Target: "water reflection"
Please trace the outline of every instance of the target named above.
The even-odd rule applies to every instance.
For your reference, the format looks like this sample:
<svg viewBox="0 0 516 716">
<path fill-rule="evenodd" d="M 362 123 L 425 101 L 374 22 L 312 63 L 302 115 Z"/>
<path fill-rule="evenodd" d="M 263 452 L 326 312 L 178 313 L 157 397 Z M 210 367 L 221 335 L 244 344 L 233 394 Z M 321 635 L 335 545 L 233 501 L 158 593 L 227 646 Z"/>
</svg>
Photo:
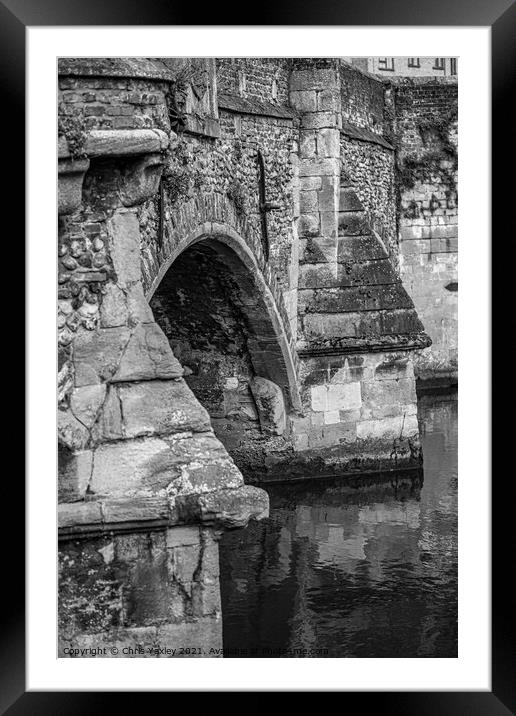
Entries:
<svg viewBox="0 0 516 716">
<path fill-rule="evenodd" d="M 221 544 L 221 583 L 224 620 L 224 648 L 239 656 L 268 656 L 267 650 L 313 650 L 312 656 L 347 657 L 455 657 L 457 653 L 457 404 L 454 398 L 424 396 L 419 405 L 423 429 L 424 477 L 396 477 L 380 485 L 363 479 L 344 486 L 339 481 L 270 487 L 271 517 L 260 523 L 252 523 L 247 529 L 225 534 Z"/>
</svg>

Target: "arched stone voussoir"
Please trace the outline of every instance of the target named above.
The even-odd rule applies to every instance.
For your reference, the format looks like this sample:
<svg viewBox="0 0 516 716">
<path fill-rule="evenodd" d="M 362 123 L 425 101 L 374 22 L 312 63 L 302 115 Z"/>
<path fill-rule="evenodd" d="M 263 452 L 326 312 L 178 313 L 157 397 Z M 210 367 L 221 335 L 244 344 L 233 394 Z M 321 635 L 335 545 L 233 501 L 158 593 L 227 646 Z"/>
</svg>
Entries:
<svg viewBox="0 0 516 716">
<path fill-rule="evenodd" d="M 198 226 L 179 242 L 161 264 L 147 294 L 147 300 L 150 302 L 167 273 L 179 256 L 195 245 L 202 243 L 216 252 L 217 258 L 225 263 L 231 276 L 242 290 L 242 307 L 255 336 L 247 343 L 257 373 L 280 386 L 284 392 L 290 408 L 297 412 L 302 409 L 298 385 L 297 360 L 291 336 L 289 323 L 284 318 L 288 314 L 276 281 L 265 261 L 260 248 L 249 245 L 249 237 L 245 238 L 231 225 L 217 221 L 207 221 Z M 261 348 L 253 356 L 253 349 L 265 340 L 267 344 L 266 351 Z"/>
</svg>

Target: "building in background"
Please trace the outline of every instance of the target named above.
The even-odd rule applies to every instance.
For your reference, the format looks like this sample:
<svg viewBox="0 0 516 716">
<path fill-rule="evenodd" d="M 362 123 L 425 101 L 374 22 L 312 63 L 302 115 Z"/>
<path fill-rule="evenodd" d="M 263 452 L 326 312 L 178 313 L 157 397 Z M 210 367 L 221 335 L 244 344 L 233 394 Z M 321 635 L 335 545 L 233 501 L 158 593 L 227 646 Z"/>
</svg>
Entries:
<svg viewBox="0 0 516 716">
<path fill-rule="evenodd" d="M 344 59 L 363 71 L 366 71 L 374 74 L 388 77 L 394 75 L 400 76 L 423 77 L 431 76 L 444 77 L 450 77 L 457 76 L 458 66 L 457 58 L 451 57 L 345 57 Z"/>
</svg>

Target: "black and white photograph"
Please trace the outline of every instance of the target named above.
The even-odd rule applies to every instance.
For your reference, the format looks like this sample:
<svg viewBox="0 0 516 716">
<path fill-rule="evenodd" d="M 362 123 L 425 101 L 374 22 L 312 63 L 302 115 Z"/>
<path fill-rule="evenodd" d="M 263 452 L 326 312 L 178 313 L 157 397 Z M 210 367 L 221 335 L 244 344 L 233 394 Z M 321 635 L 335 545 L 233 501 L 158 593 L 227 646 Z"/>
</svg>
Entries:
<svg viewBox="0 0 516 716">
<path fill-rule="evenodd" d="M 58 61 L 58 382 L 59 658 L 415 658 L 457 658 L 457 561 L 458 203 L 458 93 L 460 66 L 458 57 L 60 57 Z"/>
<path fill-rule="evenodd" d="M 510 334 L 491 304 L 510 289 L 510 258 L 495 262 L 491 246 L 510 235 L 511 183 L 502 179 L 501 160 L 510 167 L 510 79 L 514 74 L 515 0 L 463 7 L 460 0 L 332 3 L 259 6 L 252 26 L 224 8 L 180 6 L 164 1 L 0 0 L 0 37 L 6 60 L 0 67 L 4 106 L 4 218 L 16 217 L 15 232 L 25 234 L 25 293 L 11 292 L 17 312 L 25 310 L 25 480 L 7 470 L 4 480 L 4 607 L 0 620 L 0 715 L 79 716 L 143 707 L 149 694 L 248 692 L 339 692 L 344 708 L 375 708 L 387 716 L 510 716 L 515 713 L 510 599 L 511 529 L 510 471 L 495 469 L 495 457 L 509 454 L 508 424 L 491 402 L 508 391 L 508 372 L 491 348 Z M 9 449 L 19 433 L 9 412 Z"/>
</svg>

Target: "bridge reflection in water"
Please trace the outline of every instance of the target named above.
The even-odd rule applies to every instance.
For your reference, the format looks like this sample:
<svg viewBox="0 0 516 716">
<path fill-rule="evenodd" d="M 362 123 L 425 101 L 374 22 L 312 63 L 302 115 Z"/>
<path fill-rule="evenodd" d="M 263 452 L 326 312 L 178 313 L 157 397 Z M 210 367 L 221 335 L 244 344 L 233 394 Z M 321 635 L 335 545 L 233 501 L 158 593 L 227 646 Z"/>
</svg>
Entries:
<svg viewBox="0 0 516 716">
<path fill-rule="evenodd" d="M 419 402 L 424 458 L 424 480 L 399 478 L 382 485 L 361 484 L 347 489 L 335 484 L 267 487 L 271 500 L 271 517 L 260 523 L 252 522 L 247 529 L 226 533 L 221 544 L 221 584 L 224 621 L 224 647 L 226 656 L 294 656 L 306 650 L 305 655 L 336 657 L 457 657 L 457 404 L 453 396 L 424 396 Z"/>
</svg>

